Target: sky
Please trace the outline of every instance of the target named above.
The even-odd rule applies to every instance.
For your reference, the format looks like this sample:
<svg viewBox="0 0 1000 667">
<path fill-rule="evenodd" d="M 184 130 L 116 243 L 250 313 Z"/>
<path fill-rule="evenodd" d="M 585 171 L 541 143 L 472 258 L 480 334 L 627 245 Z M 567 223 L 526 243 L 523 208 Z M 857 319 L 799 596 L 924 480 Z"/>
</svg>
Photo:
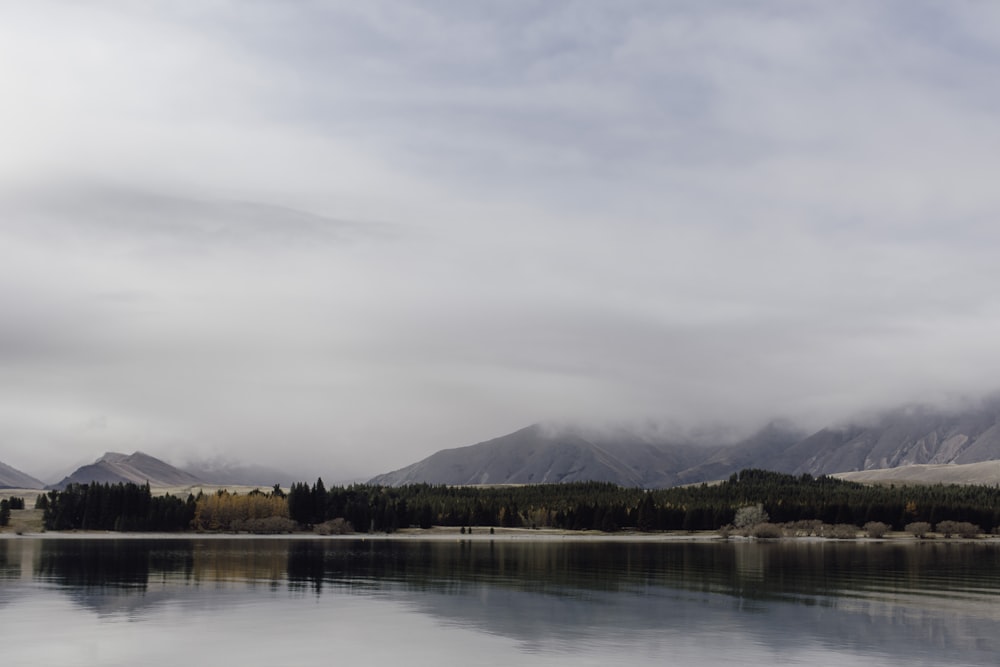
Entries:
<svg viewBox="0 0 1000 667">
<path fill-rule="evenodd" d="M 779 417 L 813 429 L 858 413 L 913 402 L 951 402 L 1000 390 L 1000 187 L 1000 4 L 983 2 L 615 2 L 546 0 L 497 2 L 150 1 L 142 2 L 0 2 L 0 460 L 36 476 L 57 475 L 106 451 L 143 451 L 174 463 L 217 457 L 243 459 L 337 481 L 398 469 L 438 450 L 488 440 L 536 422 L 751 430 Z"/>
</svg>

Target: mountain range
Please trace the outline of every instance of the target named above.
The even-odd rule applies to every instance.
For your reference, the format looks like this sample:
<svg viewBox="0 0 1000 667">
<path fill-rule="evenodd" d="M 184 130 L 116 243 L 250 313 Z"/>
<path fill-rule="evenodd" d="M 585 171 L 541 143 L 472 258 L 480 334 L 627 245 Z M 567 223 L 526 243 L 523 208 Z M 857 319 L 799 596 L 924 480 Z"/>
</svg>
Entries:
<svg viewBox="0 0 1000 667">
<path fill-rule="evenodd" d="M 725 445 L 705 445 L 679 439 L 633 435 L 627 432 L 533 425 L 510 434 L 474 445 L 441 451 L 404 468 L 372 478 L 371 483 L 393 485 L 420 482 L 460 485 L 473 484 L 520 484 L 593 480 L 651 488 L 716 480 L 750 467 L 797 474 L 808 473 L 814 475 L 896 468 L 919 464 L 966 464 L 1000 459 L 1000 400 L 995 399 L 963 411 L 948 411 L 925 407 L 899 408 L 868 422 L 826 428 L 808 435 L 784 424 L 773 423 L 741 441 Z"/>
<path fill-rule="evenodd" d="M 176 467 L 150 455 L 138 451 L 131 454 L 108 452 L 92 463 L 81 466 L 55 484 L 47 485 L 43 482 L 0 461 L 0 489 L 39 489 L 48 488 L 63 489 L 71 483 L 120 483 L 129 482 L 161 488 L 167 487 L 207 485 L 212 486 L 254 486 L 263 488 L 278 484 L 286 487 L 299 479 L 289 473 L 270 467 L 221 459 L 213 459 L 192 463 L 182 468 Z"/>
<path fill-rule="evenodd" d="M 389 486 L 421 482 L 452 485 L 552 483 L 582 481 L 604 481 L 632 487 L 658 488 L 723 479 L 745 468 L 759 468 L 795 474 L 841 474 L 865 481 L 889 480 L 958 481 L 1000 482 L 998 466 L 970 465 L 1000 460 L 1000 397 L 973 408 L 949 411 L 925 407 L 903 407 L 867 421 L 825 428 L 810 434 L 780 422 L 771 423 L 751 436 L 734 443 L 719 445 L 693 439 L 642 433 L 625 428 L 599 430 L 536 424 L 479 444 L 442 450 L 406 467 L 374 477 L 369 482 Z M 155 488 L 197 485 L 243 485 L 263 487 L 297 481 L 279 471 L 241 462 L 203 462 L 181 469 L 140 451 L 127 455 L 110 451 L 93 463 L 82 466 L 51 487 L 60 489 L 71 483 L 148 483 Z M 42 489 L 44 482 L 0 462 L 0 488 Z"/>
</svg>

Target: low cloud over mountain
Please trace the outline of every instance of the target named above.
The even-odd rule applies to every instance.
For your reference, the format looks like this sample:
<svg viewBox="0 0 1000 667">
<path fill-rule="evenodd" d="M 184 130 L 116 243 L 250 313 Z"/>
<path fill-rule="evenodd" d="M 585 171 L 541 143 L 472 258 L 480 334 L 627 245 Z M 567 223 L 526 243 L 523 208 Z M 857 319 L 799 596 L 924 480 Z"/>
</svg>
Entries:
<svg viewBox="0 0 1000 667">
<path fill-rule="evenodd" d="M 632 486 L 661 487 L 719 479 L 744 468 L 752 467 L 799 474 L 822 474 L 890 468 L 919 464 L 964 464 L 1000 459 L 1000 401 L 994 400 L 966 410 L 950 411 L 919 407 L 902 408 L 879 416 L 869 422 L 826 428 L 809 435 L 776 423 L 737 443 L 724 445 L 699 445 L 679 439 L 649 438 L 623 432 L 592 432 L 571 428 L 551 428 L 535 425 L 477 445 L 441 451 L 407 467 L 375 477 L 371 482 L 392 485 L 419 482 L 454 484 L 515 484 L 596 480 Z"/>
</svg>

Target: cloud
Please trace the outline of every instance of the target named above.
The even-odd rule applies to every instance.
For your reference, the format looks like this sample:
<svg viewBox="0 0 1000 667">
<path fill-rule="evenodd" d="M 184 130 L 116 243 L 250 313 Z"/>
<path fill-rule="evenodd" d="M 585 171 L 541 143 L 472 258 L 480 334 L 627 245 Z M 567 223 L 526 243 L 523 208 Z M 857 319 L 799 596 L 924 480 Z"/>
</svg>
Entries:
<svg viewBox="0 0 1000 667">
<path fill-rule="evenodd" d="M 448 3 L 149 3 L 139 6 L 42 2 L 7 10 L 0 26 L 0 76 L 8 102 L 0 110 L 0 253 L 1 460 L 22 468 L 72 452 L 140 449 L 169 458 L 231 453 L 347 478 L 397 467 L 438 449 L 482 440 L 539 420 L 757 424 L 782 415 L 815 427 L 861 410 L 994 390 L 1000 305 L 995 293 L 998 195 L 990 177 L 998 168 L 997 51 L 989 35 L 999 16 L 990 6 L 919 3 L 747 6 L 741 3 L 603 3 L 580 1 L 456 7 Z"/>
</svg>

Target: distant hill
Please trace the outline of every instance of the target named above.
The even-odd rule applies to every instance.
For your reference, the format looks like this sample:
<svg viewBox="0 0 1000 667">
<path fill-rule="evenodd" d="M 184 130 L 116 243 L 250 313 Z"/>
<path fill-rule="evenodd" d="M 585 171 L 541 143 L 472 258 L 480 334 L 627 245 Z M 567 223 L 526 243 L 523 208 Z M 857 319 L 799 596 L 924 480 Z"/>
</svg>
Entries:
<svg viewBox="0 0 1000 667">
<path fill-rule="evenodd" d="M 179 486 L 203 483 L 198 477 L 141 452 L 136 452 L 130 455 L 108 452 L 92 464 L 84 465 L 52 487 L 58 489 L 63 489 L 71 483 L 121 483 L 130 482 L 138 484 L 148 483 L 155 487 Z"/>
<path fill-rule="evenodd" d="M 722 479 L 744 468 L 759 468 L 788 473 L 815 475 L 919 465 L 964 464 L 1000 460 L 1000 400 L 992 399 L 967 410 L 951 411 L 911 406 L 894 410 L 866 422 L 826 428 L 809 435 L 782 424 L 772 424 L 741 442 L 723 445 L 701 444 L 644 437 L 622 430 L 615 432 L 592 432 L 571 428 L 556 429 L 538 424 L 476 445 L 440 451 L 409 466 L 372 478 L 371 483 L 391 485 L 420 482 L 451 484 L 516 484 L 591 480 L 651 488 Z"/>
<path fill-rule="evenodd" d="M 43 482 L 4 463 L 0 462 L 0 488 L 33 489 L 41 489 L 46 486 Z"/>
</svg>

